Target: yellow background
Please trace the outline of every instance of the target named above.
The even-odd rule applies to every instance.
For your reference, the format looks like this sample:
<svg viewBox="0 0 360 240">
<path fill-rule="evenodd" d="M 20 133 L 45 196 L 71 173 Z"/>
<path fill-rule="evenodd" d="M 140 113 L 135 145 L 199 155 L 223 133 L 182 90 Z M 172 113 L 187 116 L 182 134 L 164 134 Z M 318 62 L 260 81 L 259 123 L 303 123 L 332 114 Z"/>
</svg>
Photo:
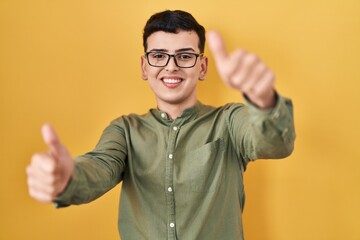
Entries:
<svg viewBox="0 0 360 240">
<path fill-rule="evenodd" d="M 256 53 L 277 73 L 277 87 L 280 93 L 292 98 L 295 106 L 295 120 L 297 133 L 296 148 L 292 156 L 282 161 L 259 161 L 249 165 L 245 179 L 247 197 L 244 218 L 246 239 L 277 240 L 298 240 L 309 239 L 320 240 L 360 240 L 360 112 L 360 0 L 312 0 L 234 1 L 185 0 L 177 1 L 151 0 L 123 1 L 119 0 L 56 0 L 0 0 L 0 222 L 0 239 L 32 239 L 36 240 L 79 239 L 118 239 L 117 216 L 120 185 L 93 203 L 57 210 L 51 205 L 39 204 L 28 196 L 26 184 L 25 169 L 33 152 L 46 150 L 41 138 L 40 127 L 45 122 L 53 123 L 63 141 L 74 156 L 93 149 L 104 127 L 117 116 L 133 112 L 142 113 L 155 106 L 154 98 L 146 82 L 140 79 L 140 56 L 142 52 L 142 29 L 150 14 L 167 9 L 181 9 L 189 11 L 208 29 L 216 29 L 222 32 L 229 50 L 240 47 Z M 205 51 L 210 58 L 210 70 L 206 81 L 200 83 L 199 97 L 202 102 L 218 106 L 227 102 L 242 101 L 239 94 L 224 86 L 216 72 L 211 54 Z"/>
</svg>

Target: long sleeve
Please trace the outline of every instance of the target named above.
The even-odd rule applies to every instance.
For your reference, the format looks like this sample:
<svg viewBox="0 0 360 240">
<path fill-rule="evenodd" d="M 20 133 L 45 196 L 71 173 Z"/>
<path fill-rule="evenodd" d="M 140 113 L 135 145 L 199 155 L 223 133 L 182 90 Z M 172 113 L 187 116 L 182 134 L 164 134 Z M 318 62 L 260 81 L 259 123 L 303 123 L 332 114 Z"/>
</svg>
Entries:
<svg viewBox="0 0 360 240">
<path fill-rule="evenodd" d="M 56 198 L 55 203 L 57 207 L 62 207 L 74 204 L 80 204 L 89 202 L 101 196 L 119 183 L 123 177 L 123 173 L 126 163 L 127 150 L 126 146 L 126 142 L 123 129 L 118 125 L 112 122 L 104 131 L 97 145 L 94 150 L 83 155 L 75 159 L 75 169 L 71 179 L 65 191 Z"/>
<path fill-rule="evenodd" d="M 246 168 L 247 162 L 258 159 L 275 159 L 287 157 L 292 153 L 294 147 L 295 135 L 293 112 L 293 106 L 291 100 L 277 95 L 277 100 L 276 105 L 271 109 L 263 110 L 253 106 L 249 101 L 248 106 L 234 105 L 229 109 L 228 124 L 231 137 L 235 148 L 238 149 L 238 155 L 242 162 L 244 168 Z"/>
</svg>

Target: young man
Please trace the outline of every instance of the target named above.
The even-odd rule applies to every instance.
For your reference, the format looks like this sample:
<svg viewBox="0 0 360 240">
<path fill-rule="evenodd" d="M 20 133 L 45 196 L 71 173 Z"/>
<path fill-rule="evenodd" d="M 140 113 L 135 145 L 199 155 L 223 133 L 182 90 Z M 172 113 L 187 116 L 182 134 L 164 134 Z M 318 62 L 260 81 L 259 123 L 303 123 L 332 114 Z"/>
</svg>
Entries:
<svg viewBox="0 0 360 240">
<path fill-rule="evenodd" d="M 165 11 L 153 15 L 148 21 L 144 29 L 143 39 L 145 54 L 141 58 L 142 77 L 148 81 L 157 101 L 157 107 L 142 115 L 133 114 L 116 119 L 105 129 L 99 142 L 94 150 L 73 160 L 67 150 L 60 142 L 54 130 L 48 125 L 43 125 L 42 132 L 44 140 L 49 147 L 49 152 L 35 154 L 27 170 L 30 195 L 41 202 L 55 202 L 58 207 L 89 202 L 97 198 L 122 181 L 122 187 L 119 217 L 119 230 L 121 239 L 243 239 L 243 231 L 241 215 L 244 207 L 244 198 L 243 175 L 249 161 L 261 158 L 284 158 L 292 152 L 295 137 L 291 101 L 278 95 L 274 88 L 274 74 L 254 55 L 239 49 L 228 55 L 220 35 L 215 32 L 208 32 L 209 45 L 216 61 L 218 71 L 224 82 L 244 96 L 248 102 L 247 106 L 242 104 L 230 104 L 217 108 L 201 104 L 197 98 L 197 81 L 205 79 L 209 60 L 203 55 L 205 42 L 205 30 L 190 14 L 182 11 Z"/>
</svg>

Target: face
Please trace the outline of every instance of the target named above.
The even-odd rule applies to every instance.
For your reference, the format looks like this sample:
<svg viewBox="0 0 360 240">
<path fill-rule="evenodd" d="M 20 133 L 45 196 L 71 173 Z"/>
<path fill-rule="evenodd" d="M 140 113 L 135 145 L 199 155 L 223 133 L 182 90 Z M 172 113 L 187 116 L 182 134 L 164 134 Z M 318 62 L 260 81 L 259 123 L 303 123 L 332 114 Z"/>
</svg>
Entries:
<svg viewBox="0 0 360 240">
<path fill-rule="evenodd" d="M 142 76 L 144 80 L 148 80 L 151 88 L 155 95 L 157 101 L 158 107 L 162 110 L 170 105 L 185 108 L 195 106 L 197 99 L 196 93 L 197 86 L 197 82 L 204 79 L 207 71 L 207 57 L 199 57 L 196 62 L 195 66 L 191 68 L 181 68 L 176 65 L 172 57 L 166 67 L 154 67 L 149 65 L 144 55 L 141 59 L 142 71 Z M 147 40 L 147 52 L 154 51 L 158 51 L 169 54 L 186 53 L 195 53 L 199 55 L 200 51 L 198 47 L 199 39 L 195 31 L 180 31 L 177 33 L 170 33 L 159 31 L 150 35 Z"/>
</svg>

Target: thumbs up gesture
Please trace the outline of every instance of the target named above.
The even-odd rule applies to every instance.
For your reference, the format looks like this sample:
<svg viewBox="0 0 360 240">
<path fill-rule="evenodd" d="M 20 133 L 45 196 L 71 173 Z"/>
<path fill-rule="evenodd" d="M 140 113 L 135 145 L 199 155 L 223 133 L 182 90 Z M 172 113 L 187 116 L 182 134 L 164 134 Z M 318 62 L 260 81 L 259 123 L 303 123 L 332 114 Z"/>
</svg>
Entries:
<svg viewBox="0 0 360 240">
<path fill-rule="evenodd" d="M 274 87 L 275 77 L 272 71 L 255 55 L 239 49 L 231 53 L 227 52 L 224 41 L 219 33 L 214 31 L 209 31 L 207 37 L 210 49 L 214 57 L 218 72 L 224 82 L 229 86 L 241 92 L 247 96 L 252 103 L 263 109 L 273 107 L 275 104 L 275 92 Z"/>
<path fill-rule="evenodd" d="M 53 201 L 57 195 L 64 191 L 69 181 L 74 170 L 74 163 L 72 158 L 66 148 L 62 144 L 53 128 L 47 124 L 42 127 L 42 136 L 44 141 L 48 147 L 48 152 L 37 153 L 32 156 L 30 165 L 26 168 L 28 188 L 30 196 L 39 201 L 45 203 L 49 203 Z"/>
</svg>

